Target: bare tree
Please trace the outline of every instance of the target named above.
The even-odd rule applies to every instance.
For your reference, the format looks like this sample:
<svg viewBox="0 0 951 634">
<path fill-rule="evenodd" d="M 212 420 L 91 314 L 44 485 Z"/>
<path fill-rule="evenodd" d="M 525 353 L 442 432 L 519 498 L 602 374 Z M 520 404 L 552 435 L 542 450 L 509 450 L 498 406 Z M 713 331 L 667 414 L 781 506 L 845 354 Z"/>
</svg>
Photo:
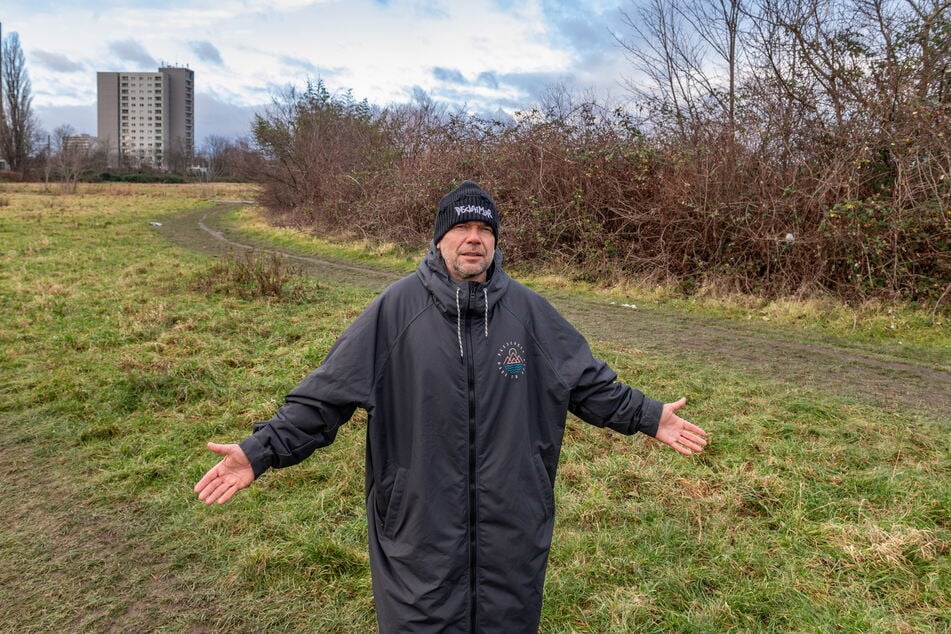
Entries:
<svg viewBox="0 0 951 634">
<path fill-rule="evenodd" d="M 690 68 L 699 64 L 697 46 L 685 35 L 677 11 L 672 3 L 661 0 L 649 0 L 632 14 L 622 11 L 623 21 L 633 34 L 629 39 L 615 33 L 616 39 L 628 52 L 635 68 L 642 74 L 647 86 L 638 81 L 629 83 L 632 93 L 648 106 L 653 123 L 665 127 L 668 122 L 672 123 L 670 132 L 676 132 L 681 140 L 689 139 L 688 123 L 693 117 L 697 95 L 691 83 Z"/>
<path fill-rule="evenodd" d="M 85 135 L 77 135 L 72 127 L 68 124 L 57 127 L 53 132 L 51 140 L 52 144 L 48 159 L 48 180 L 50 171 L 62 184 L 63 191 L 70 193 L 75 192 L 77 183 L 84 172 L 94 166 L 94 158 L 97 152 L 97 145 L 93 139 Z"/>
<path fill-rule="evenodd" d="M 220 176 L 231 179 L 253 180 L 261 171 L 262 156 L 252 145 L 251 140 L 247 137 L 239 137 L 229 142 L 229 146 L 225 150 L 219 162 Z"/>
<path fill-rule="evenodd" d="M 725 90 L 717 85 L 718 81 L 708 77 L 708 73 L 700 68 L 698 74 L 709 94 L 719 105 L 726 116 L 731 137 L 735 130 L 738 74 L 740 69 L 743 46 L 741 30 L 746 14 L 742 0 L 717 0 L 713 2 L 702 0 L 689 0 L 680 12 L 683 18 L 709 48 L 715 60 L 709 73 L 715 77 L 726 74 L 726 86 Z"/>
<path fill-rule="evenodd" d="M 22 171 L 27 167 L 27 162 L 36 145 L 39 126 L 32 110 L 31 83 L 26 69 L 25 60 L 18 34 L 14 32 L 9 34 L 2 43 L 2 54 L 3 64 L 0 76 L 3 86 L 3 98 L 0 104 L 0 151 L 13 170 Z"/>
<path fill-rule="evenodd" d="M 218 135 L 209 135 L 204 142 L 203 153 L 207 163 L 206 179 L 211 180 L 215 180 L 221 177 L 224 173 L 226 168 L 225 164 L 228 152 L 232 145 L 231 141 L 226 137 Z"/>
<path fill-rule="evenodd" d="M 163 162 L 166 169 L 175 174 L 185 174 L 189 168 L 192 158 L 189 153 L 184 139 L 180 137 L 173 138 L 168 148 L 166 149 Z"/>
<path fill-rule="evenodd" d="M 413 160 L 431 150 L 433 143 L 431 132 L 448 119 L 447 110 L 444 104 L 438 104 L 421 88 L 417 87 L 413 90 L 411 103 L 389 107 L 381 113 L 380 121 L 395 144 L 404 159 Z"/>
<path fill-rule="evenodd" d="M 628 52 L 634 66 L 648 82 L 646 86 L 639 82 L 628 83 L 635 96 L 649 105 L 652 123 L 667 132 L 676 131 L 680 138 L 695 141 L 697 133 L 710 133 L 720 137 L 720 130 L 710 130 L 711 121 L 724 121 L 728 138 L 732 139 L 735 128 L 738 83 L 744 49 L 742 28 L 747 15 L 742 0 L 650 0 L 637 6 L 633 13 L 622 11 L 622 20 L 632 36 L 626 38 L 615 32 L 615 38 Z"/>
</svg>

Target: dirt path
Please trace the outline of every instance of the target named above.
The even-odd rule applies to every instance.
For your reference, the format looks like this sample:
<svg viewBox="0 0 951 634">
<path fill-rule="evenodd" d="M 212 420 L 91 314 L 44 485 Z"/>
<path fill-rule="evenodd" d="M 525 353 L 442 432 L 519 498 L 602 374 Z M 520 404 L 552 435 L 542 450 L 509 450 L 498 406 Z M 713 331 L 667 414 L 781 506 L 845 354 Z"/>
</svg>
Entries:
<svg viewBox="0 0 951 634">
<path fill-rule="evenodd" d="M 948 361 L 933 355 L 924 359 L 875 346 L 839 341 L 789 329 L 689 315 L 661 308 L 640 306 L 636 309 L 556 291 L 543 293 L 590 341 L 670 355 L 679 358 L 739 369 L 756 376 L 817 390 L 896 411 L 908 411 L 951 424 L 951 374 L 946 370 Z M 241 203 L 233 202 L 183 214 L 166 221 L 160 229 L 171 241 L 190 248 L 220 254 L 254 248 L 260 253 L 275 253 L 292 259 L 306 272 L 319 275 L 324 280 L 345 282 L 380 290 L 402 275 L 393 272 L 301 255 L 255 244 L 254 237 L 233 233 L 221 219 L 221 215 Z"/>
</svg>

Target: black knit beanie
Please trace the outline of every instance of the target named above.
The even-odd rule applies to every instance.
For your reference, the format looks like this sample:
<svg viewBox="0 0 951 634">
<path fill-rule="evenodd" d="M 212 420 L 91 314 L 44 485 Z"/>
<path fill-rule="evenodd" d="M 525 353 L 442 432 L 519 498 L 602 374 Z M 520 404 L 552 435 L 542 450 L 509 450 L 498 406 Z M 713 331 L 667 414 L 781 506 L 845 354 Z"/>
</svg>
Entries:
<svg viewBox="0 0 951 634">
<path fill-rule="evenodd" d="M 496 241 L 498 241 L 499 213 L 493 200 L 489 195 L 475 183 L 469 180 L 465 180 L 457 187 L 443 197 L 439 203 L 434 234 L 434 243 L 438 244 L 447 231 L 454 225 L 471 221 L 480 221 L 486 223 L 492 228 Z"/>
</svg>

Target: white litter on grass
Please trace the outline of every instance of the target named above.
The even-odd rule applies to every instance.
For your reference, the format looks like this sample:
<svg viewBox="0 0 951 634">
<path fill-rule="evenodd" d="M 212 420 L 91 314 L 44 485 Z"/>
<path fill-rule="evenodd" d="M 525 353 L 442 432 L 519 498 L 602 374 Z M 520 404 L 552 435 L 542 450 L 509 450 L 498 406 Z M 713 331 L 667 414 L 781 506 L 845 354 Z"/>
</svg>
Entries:
<svg viewBox="0 0 951 634">
<path fill-rule="evenodd" d="M 150 221 L 149 225 L 158 227 L 162 226 L 162 223 L 155 221 Z"/>
<path fill-rule="evenodd" d="M 637 306 L 633 304 L 624 303 L 618 304 L 617 302 L 611 301 L 612 302 L 608 302 L 612 305 L 619 305 L 619 306 L 635 310 L 637 310 Z"/>
</svg>

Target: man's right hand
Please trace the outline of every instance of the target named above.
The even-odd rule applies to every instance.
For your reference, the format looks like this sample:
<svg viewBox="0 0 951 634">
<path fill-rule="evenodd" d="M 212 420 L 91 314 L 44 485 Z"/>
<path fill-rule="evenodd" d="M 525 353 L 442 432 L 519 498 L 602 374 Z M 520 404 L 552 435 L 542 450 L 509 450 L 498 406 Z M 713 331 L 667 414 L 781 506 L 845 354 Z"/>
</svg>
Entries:
<svg viewBox="0 0 951 634">
<path fill-rule="evenodd" d="M 686 398 L 682 398 L 676 402 L 664 404 L 655 438 L 682 454 L 687 455 L 702 452 L 704 447 L 708 444 L 704 437 L 706 433 L 703 429 L 679 417 L 676 412 L 686 404 Z"/>
<path fill-rule="evenodd" d="M 208 449 L 215 453 L 225 456 L 218 464 L 208 471 L 196 485 L 194 491 L 199 494 L 199 499 L 206 504 L 218 503 L 223 504 L 228 501 L 240 490 L 249 486 L 254 480 L 253 469 L 245 454 L 237 444 L 228 444 L 224 445 L 208 442 Z"/>
</svg>

